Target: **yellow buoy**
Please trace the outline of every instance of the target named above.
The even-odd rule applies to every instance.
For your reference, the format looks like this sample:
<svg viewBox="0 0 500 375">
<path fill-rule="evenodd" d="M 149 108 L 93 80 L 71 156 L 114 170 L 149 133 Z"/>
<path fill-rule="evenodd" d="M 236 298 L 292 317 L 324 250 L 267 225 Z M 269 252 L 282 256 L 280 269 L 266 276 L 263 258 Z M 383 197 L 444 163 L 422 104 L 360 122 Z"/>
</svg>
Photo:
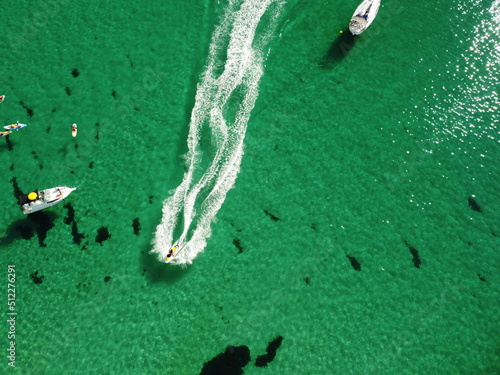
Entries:
<svg viewBox="0 0 500 375">
<path fill-rule="evenodd" d="M 37 194 L 36 192 L 32 192 L 28 194 L 28 199 L 32 201 L 37 199 Z"/>
</svg>

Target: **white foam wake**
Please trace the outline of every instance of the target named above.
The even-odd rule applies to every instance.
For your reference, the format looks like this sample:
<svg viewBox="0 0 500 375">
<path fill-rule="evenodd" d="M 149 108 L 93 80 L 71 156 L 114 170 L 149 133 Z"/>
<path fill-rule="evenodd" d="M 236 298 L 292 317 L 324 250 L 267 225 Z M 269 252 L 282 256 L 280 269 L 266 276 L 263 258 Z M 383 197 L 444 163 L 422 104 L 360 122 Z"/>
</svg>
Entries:
<svg viewBox="0 0 500 375">
<path fill-rule="evenodd" d="M 187 170 L 181 183 L 164 203 L 162 219 L 156 230 L 152 252 L 157 253 L 161 261 L 175 243 L 183 248 L 171 262 L 178 264 L 190 263 L 206 247 L 206 240 L 211 234 L 210 226 L 226 197 L 227 192 L 233 187 L 239 170 L 243 152 L 243 142 L 249 117 L 258 95 L 259 82 L 263 72 L 264 49 L 273 35 L 283 2 L 276 0 L 230 0 L 220 24 L 215 29 L 210 46 L 207 65 L 197 89 L 196 98 L 189 125 L 188 150 L 186 157 Z"/>
</svg>

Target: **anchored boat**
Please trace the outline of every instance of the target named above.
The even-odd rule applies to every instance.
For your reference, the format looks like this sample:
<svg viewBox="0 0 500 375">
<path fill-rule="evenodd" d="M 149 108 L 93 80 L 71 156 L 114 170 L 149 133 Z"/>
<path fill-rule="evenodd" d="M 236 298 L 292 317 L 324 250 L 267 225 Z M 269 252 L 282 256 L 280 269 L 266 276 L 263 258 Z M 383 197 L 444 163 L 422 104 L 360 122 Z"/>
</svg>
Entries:
<svg viewBox="0 0 500 375">
<path fill-rule="evenodd" d="M 11 130 L 18 130 L 23 128 L 27 126 L 27 124 L 22 124 L 18 122 L 15 123 L 17 124 L 13 124 L 5 126 L 4 125 L 4 129 Z"/>
<path fill-rule="evenodd" d="M 367 29 L 369 25 L 373 22 L 378 12 L 380 6 L 381 0 L 364 0 L 358 7 L 355 11 L 352 17 L 349 25 L 349 29 L 353 35 L 359 35 Z"/>
<path fill-rule="evenodd" d="M 20 207 L 24 214 L 29 214 L 51 207 L 65 199 L 70 193 L 77 189 L 77 187 L 72 188 L 63 186 L 38 191 L 38 190 L 19 196 Z"/>
</svg>

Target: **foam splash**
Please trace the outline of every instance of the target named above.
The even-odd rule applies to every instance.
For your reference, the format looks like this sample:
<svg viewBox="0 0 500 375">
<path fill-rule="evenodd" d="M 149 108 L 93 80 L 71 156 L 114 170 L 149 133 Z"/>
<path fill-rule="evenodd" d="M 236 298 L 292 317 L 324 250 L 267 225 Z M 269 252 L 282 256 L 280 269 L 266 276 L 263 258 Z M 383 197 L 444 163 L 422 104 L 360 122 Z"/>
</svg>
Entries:
<svg viewBox="0 0 500 375">
<path fill-rule="evenodd" d="M 160 260 L 164 259 L 173 245 L 178 244 L 182 249 L 171 262 L 177 264 L 190 263 L 205 248 L 207 239 L 211 234 L 210 226 L 226 197 L 227 192 L 233 187 L 239 170 L 243 153 L 243 142 L 248 121 L 258 95 L 259 82 L 263 72 L 264 50 L 274 34 L 278 18 L 284 2 L 275 0 L 250 0 L 242 1 L 230 0 L 219 26 L 215 29 L 209 49 L 208 62 L 197 89 L 196 98 L 189 125 L 188 150 L 186 157 L 187 170 L 181 183 L 169 198 L 164 201 L 162 219 L 156 230 L 152 252 L 157 253 Z"/>
</svg>

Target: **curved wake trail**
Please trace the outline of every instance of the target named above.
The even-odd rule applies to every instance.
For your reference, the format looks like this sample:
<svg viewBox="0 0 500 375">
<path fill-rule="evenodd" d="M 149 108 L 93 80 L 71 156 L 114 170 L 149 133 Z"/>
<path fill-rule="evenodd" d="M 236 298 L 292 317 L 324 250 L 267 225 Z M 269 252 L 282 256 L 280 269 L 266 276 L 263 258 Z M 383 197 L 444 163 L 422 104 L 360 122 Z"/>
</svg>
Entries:
<svg viewBox="0 0 500 375">
<path fill-rule="evenodd" d="M 239 170 L 243 153 L 243 142 L 248 121 L 258 95 L 259 82 L 263 73 L 264 49 L 273 36 L 283 2 L 276 0 L 230 0 L 219 26 L 215 29 L 210 46 L 207 66 L 198 85 L 195 103 L 191 116 L 188 139 L 188 152 L 186 156 L 187 170 L 181 183 L 164 203 L 161 223 L 157 226 L 152 251 L 158 254 L 160 260 L 164 259 L 172 246 L 177 243 L 182 249 L 171 262 L 178 264 L 191 263 L 198 253 L 202 252 L 211 233 L 210 225 L 225 199 L 227 193 L 233 186 Z"/>
</svg>

